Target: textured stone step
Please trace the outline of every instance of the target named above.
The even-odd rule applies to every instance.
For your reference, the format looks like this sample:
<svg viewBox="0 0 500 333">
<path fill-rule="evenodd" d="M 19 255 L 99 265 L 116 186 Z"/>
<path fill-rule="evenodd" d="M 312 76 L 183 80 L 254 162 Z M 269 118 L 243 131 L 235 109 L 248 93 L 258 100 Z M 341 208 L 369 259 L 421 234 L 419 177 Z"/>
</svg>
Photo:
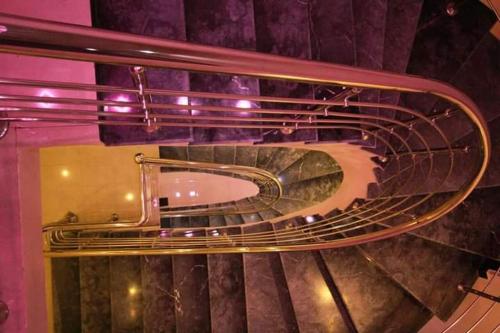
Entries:
<svg viewBox="0 0 500 333">
<path fill-rule="evenodd" d="M 308 4 L 298 1 L 289 2 L 258 0 L 254 2 L 257 51 L 305 59 L 310 59 L 311 55 L 309 11 Z M 313 98 L 313 88 L 309 85 L 289 82 L 266 80 L 260 80 L 260 95 L 302 98 Z M 317 141 L 317 134 L 315 130 L 298 130 L 286 135 L 279 130 L 269 130 L 264 137 L 264 142 L 309 141 Z M 276 103 L 261 103 L 262 108 L 282 108 L 293 109 L 298 107 Z M 286 120 L 289 116 L 282 116 L 266 115 L 266 117 L 278 117 Z"/>
<path fill-rule="evenodd" d="M 103 332 L 111 332 L 111 322 L 110 271 L 110 257 L 83 257 L 79 259 L 80 269 L 80 278 L 81 316 L 81 322 L 82 332 L 86 333 Z"/>
<path fill-rule="evenodd" d="M 175 332 L 176 328 L 176 320 L 175 316 L 176 300 L 174 290 L 173 277 L 172 256 L 141 256 L 141 263 L 142 290 L 143 300 L 143 312 L 144 332 Z"/>
<path fill-rule="evenodd" d="M 207 257 L 206 255 L 181 255 L 172 257 L 174 294 L 176 307 L 175 312 L 177 332 L 210 332 L 211 323 Z M 209 226 L 209 221 L 208 217 L 189 217 L 189 225 L 181 224 L 186 222 L 184 217 L 184 221 L 173 219 L 173 227 L 205 227 Z"/>
<path fill-rule="evenodd" d="M 412 51 L 411 57 L 408 66 L 408 73 L 420 75 L 446 81 L 452 80 L 454 76 L 476 47 L 483 37 L 489 30 L 496 20 L 494 13 L 481 3 L 473 1 L 465 1 L 457 5 L 457 13 L 450 17 L 445 10 L 447 2 L 441 0 L 441 5 L 429 2 L 424 2 Z M 405 104 L 425 112 L 429 112 L 435 102 L 434 97 L 412 96 L 405 97 Z M 474 90 L 479 88 L 474 85 Z M 474 80 L 478 82 L 482 80 Z"/>
<path fill-rule="evenodd" d="M 236 147 L 236 151 L 235 164 L 237 165 L 252 166 L 252 167 L 256 166 L 257 162 L 257 157 L 259 149 L 259 147 L 255 146 L 238 146 Z"/>
<path fill-rule="evenodd" d="M 188 146 L 188 152 L 187 150 L 189 162 L 190 161 L 199 162 L 207 162 L 211 163 L 214 162 L 214 146 Z"/>
<path fill-rule="evenodd" d="M 278 253 L 272 253 L 266 254 L 256 253 L 254 254 L 244 254 L 245 289 L 246 299 L 248 328 L 248 332 L 252 333 L 269 332 L 299 332 L 299 330 L 285 276 L 283 271 Z M 263 232 L 272 230 L 272 226 L 268 224 L 257 224 L 259 225 L 248 226 L 244 228 L 244 232 Z"/>
<path fill-rule="evenodd" d="M 133 33 L 137 34 L 177 40 L 186 40 L 183 0 L 163 0 L 152 2 L 145 2 L 135 3 L 121 0 L 119 1 L 96 1 L 92 3 L 93 25 L 95 27 Z M 152 133 L 147 133 L 144 128 L 137 126 L 112 126 L 100 125 L 100 138 L 106 145 L 133 144 L 159 142 L 192 141 L 192 133 L 190 128 L 172 127 L 164 127 Z M 146 73 L 150 87 L 168 89 L 189 90 L 189 80 L 187 72 L 162 69 L 147 69 Z M 96 83 L 103 84 L 132 87 L 132 80 L 127 68 L 107 65 L 96 65 Z M 136 95 L 99 94 L 101 98 L 112 100 L 124 100 L 136 101 Z M 172 103 L 181 104 L 179 99 L 165 96 L 153 97 L 153 103 Z M 178 111 L 162 109 L 154 111 L 169 114 L 188 114 L 187 110 Z"/>
<path fill-rule="evenodd" d="M 222 333 L 231 332 L 247 332 L 247 326 L 246 304 L 245 289 L 245 277 L 244 270 L 243 255 L 239 254 L 214 254 L 208 256 L 209 287 L 210 293 L 210 304 L 212 332 L 218 332 Z"/>
<path fill-rule="evenodd" d="M 318 267 L 311 251 L 302 251 L 298 252 L 283 252 L 279 254 L 285 275 L 288 288 L 291 297 L 299 328 L 301 332 L 348 332 L 338 309 Z M 275 230 L 280 230 L 285 229 L 287 224 L 292 222 L 284 221 L 274 225 Z"/>
<path fill-rule="evenodd" d="M 231 165 L 235 164 L 236 152 L 236 147 L 234 146 L 216 146 L 212 149 L 214 149 L 214 163 Z"/>
<path fill-rule="evenodd" d="M 310 151 L 305 154 L 299 159 L 287 167 L 278 174 L 280 181 L 284 184 L 291 184 L 297 182 L 319 177 L 337 172 L 341 170 L 337 162 L 334 160 L 326 153 L 317 151 Z"/>
<path fill-rule="evenodd" d="M 380 70 L 383 68 L 384 44 L 387 7 L 387 0 L 376 1 L 368 3 L 362 0 L 353 0 L 352 3 L 354 19 L 354 27 L 356 66 L 364 68 Z M 380 92 L 376 91 L 365 91 L 360 93 L 359 97 L 359 101 L 368 102 L 379 102 L 380 98 Z M 361 114 L 362 113 L 373 115 L 379 115 L 379 110 L 376 108 L 359 108 Z M 366 142 L 377 146 L 376 139 L 374 141 Z"/>
<path fill-rule="evenodd" d="M 188 41 L 203 44 L 247 50 L 255 50 L 254 10 L 252 2 L 243 0 L 225 0 L 214 2 L 201 2 L 194 0 L 185 0 L 185 6 L 187 37 Z M 247 95 L 259 95 L 258 80 L 254 78 L 224 75 L 195 74 L 190 75 L 190 86 L 192 91 L 206 91 Z M 204 143 L 226 141 L 250 142 L 261 141 L 262 137 L 260 129 L 248 129 L 226 128 L 212 129 L 194 128 L 194 140 L 198 143 Z M 238 101 L 195 100 L 194 103 L 239 107 Z M 219 115 L 222 113 L 216 112 L 196 111 L 201 115 Z M 259 107 L 254 103 L 250 103 L 252 107 Z M 235 115 L 231 111 L 225 115 Z"/>
<path fill-rule="evenodd" d="M 302 158 L 309 150 L 302 149 L 279 148 L 275 148 L 275 151 L 270 159 L 268 164 L 266 166 L 266 170 L 276 175 L 286 168 Z"/>
<path fill-rule="evenodd" d="M 360 247 L 395 280 L 399 283 L 429 309 L 442 320 L 448 319 L 463 299 L 464 294 L 458 291 L 456 286 L 460 283 L 471 285 L 477 277 L 477 270 L 483 261 L 480 257 L 408 234 L 384 240 L 365 244 Z"/>
<path fill-rule="evenodd" d="M 81 332 L 81 318 L 80 285 L 80 271 L 78 258 L 55 258 L 51 260 L 52 270 L 52 291 L 54 314 L 54 331 L 58 333 L 69 332 L 67 331 Z"/>
<path fill-rule="evenodd" d="M 498 236 L 500 235 L 500 226 L 497 222 L 495 211 L 497 210 L 500 199 L 499 187 L 476 189 L 463 203 L 450 213 L 427 226 L 417 229 L 413 233 L 444 244 L 492 258 L 496 259 L 500 259 L 500 248 Z M 428 206 L 432 206 L 436 201 L 450 198 L 453 193 L 443 193 L 437 195 L 429 200 L 428 204 L 416 211 L 417 214 L 428 209 Z"/>
<path fill-rule="evenodd" d="M 356 327 L 360 333 L 381 332 L 385 331 L 398 332 L 416 332 L 432 317 L 432 313 L 410 295 L 393 280 L 369 261 L 354 247 L 325 250 L 321 251 L 323 257 L 333 278 L 354 321 Z"/>
<path fill-rule="evenodd" d="M 298 199 L 311 202 L 322 202 L 334 194 L 341 185 L 343 177 L 343 173 L 333 173 L 331 174 L 322 176 L 297 182 L 291 184 L 287 184 L 284 188 L 284 194 L 287 198 Z"/>
<path fill-rule="evenodd" d="M 284 198 L 279 199 L 276 203 L 272 205 L 272 208 L 278 211 L 281 215 L 285 215 L 289 213 L 294 212 L 299 210 L 316 204 L 315 202 L 312 202 L 294 199 Z"/>
</svg>

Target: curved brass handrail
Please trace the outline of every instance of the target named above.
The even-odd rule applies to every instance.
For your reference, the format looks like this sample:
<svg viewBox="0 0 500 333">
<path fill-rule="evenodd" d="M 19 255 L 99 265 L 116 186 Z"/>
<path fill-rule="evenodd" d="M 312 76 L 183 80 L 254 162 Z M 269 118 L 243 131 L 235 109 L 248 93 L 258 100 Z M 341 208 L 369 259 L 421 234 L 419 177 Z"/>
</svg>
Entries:
<svg viewBox="0 0 500 333">
<path fill-rule="evenodd" d="M 319 100 L 273 96 L 251 96 L 235 94 L 179 91 L 147 88 L 141 92 L 152 95 L 199 99 L 232 100 L 243 99 L 260 103 L 265 106 L 245 109 L 245 112 L 259 117 L 239 117 L 240 108 L 214 105 L 178 105 L 174 103 L 151 103 L 148 110 L 201 110 L 211 114 L 198 116 L 165 114 L 158 112 L 140 112 L 142 104 L 107 100 L 60 98 L 3 94 L 0 103 L 10 107 L 7 116 L 0 116 L 0 120 L 12 122 L 55 122 L 117 126 L 129 125 L 152 129 L 159 127 L 287 129 L 348 130 L 361 132 L 363 137 L 376 138 L 392 155 L 387 159 L 388 173 L 385 179 L 380 181 L 378 195 L 334 217 L 322 219 L 303 226 L 295 226 L 285 230 L 251 232 L 247 227 L 240 227 L 240 236 L 235 228 L 226 227 L 228 234 L 224 239 L 208 235 L 209 228 L 200 228 L 194 237 L 186 237 L 180 234 L 168 239 L 116 239 L 102 241 L 111 244 L 140 244 L 120 249 L 105 249 L 96 247 L 102 240 L 70 239 L 70 235 L 58 234 L 51 256 L 86 255 L 163 254 L 291 251 L 349 246 L 394 236 L 423 226 L 445 215 L 463 201 L 478 184 L 486 170 L 491 152 L 491 145 L 486 124 L 477 107 L 466 95 L 447 84 L 424 78 L 250 52 L 179 42 L 0 14 L 0 23 L 8 29 L 0 35 L 0 52 L 119 65 L 156 67 L 210 73 L 251 76 L 266 80 L 284 80 L 316 85 L 341 86 L 378 91 L 390 90 L 403 94 L 428 94 L 451 105 L 451 113 L 464 116 L 472 127 L 477 140 L 468 152 L 475 155 L 480 165 L 464 178 L 455 194 L 425 211 L 414 212 L 435 199 L 434 192 L 446 186 L 456 169 L 455 151 L 449 139 L 437 123 L 443 118 L 437 115 L 430 115 L 398 105 L 334 99 Z M 96 85 L 33 81 L 12 79 L 0 79 L 0 85 L 29 86 L 50 86 L 57 89 L 84 90 L 106 93 L 123 92 L 129 94 L 139 94 L 137 89 Z M 445 171 L 437 181 L 429 181 L 437 171 L 435 160 L 441 158 L 428 141 L 432 138 L 419 127 L 426 127 L 445 150 Z M 386 116 L 346 112 L 342 107 L 367 107 L 393 111 L 404 117 L 396 119 Z M 59 105 L 56 111 L 33 107 L 32 102 L 55 103 Z M 109 110 L 117 106 L 129 107 L 135 111 L 122 115 Z M 71 244 L 81 246 L 73 255 L 60 244 Z M 133 227 L 140 231 L 157 232 L 141 225 Z M 423 157 L 415 158 L 418 149 L 423 149 Z M 388 228 L 376 229 L 380 223 L 388 223 Z M 268 115 L 289 116 L 286 120 Z M 268 107 L 265 103 L 277 104 L 281 107 Z M 312 107 L 295 109 L 288 105 Z M 422 196 L 417 193 L 429 193 Z"/>
</svg>

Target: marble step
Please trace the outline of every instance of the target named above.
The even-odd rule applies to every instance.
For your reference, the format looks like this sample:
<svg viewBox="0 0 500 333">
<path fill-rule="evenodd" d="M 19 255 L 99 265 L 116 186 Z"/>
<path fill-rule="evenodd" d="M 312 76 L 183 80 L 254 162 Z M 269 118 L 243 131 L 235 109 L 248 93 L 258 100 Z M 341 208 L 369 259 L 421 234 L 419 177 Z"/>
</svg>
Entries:
<svg viewBox="0 0 500 333">
<path fill-rule="evenodd" d="M 343 173 L 333 173 L 326 175 L 289 184 L 284 186 L 284 194 L 287 198 L 298 199 L 305 201 L 318 203 L 327 199 L 335 193 L 341 185 L 343 178 Z"/>
<path fill-rule="evenodd" d="M 214 162 L 214 146 L 196 146 L 190 145 L 187 149 L 188 160 L 190 161 L 199 162 L 206 162 L 210 163 Z"/>
<path fill-rule="evenodd" d="M 299 329 L 285 275 L 283 271 L 279 255 L 278 253 L 253 253 L 253 254 L 243 254 L 244 269 L 247 321 L 248 332 L 252 333 L 269 332 L 299 332 Z M 271 224 L 263 224 L 251 225 L 244 227 L 244 232 L 263 232 L 272 230 Z"/>
<path fill-rule="evenodd" d="M 336 285 L 345 303 L 359 333 L 366 333 L 387 331 L 396 332 L 416 332 L 432 317 L 432 313 L 409 294 L 395 281 L 363 256 L 356 247 L 347 247 L 338 249 L 322 250 L 321 254 Z"/>
<path fill-rule="evenodd" d="M 134 3 L 128 1 L 92 2 L 92 15 L 94 27 L 176 40 L 186 40 L 183 0 L 161 0 L 161 1 Z M 188 128 L 174 127 L 163 127 L 152 133 L 148 133 L 144 128 L 137 126 L 119 126 L 99 125 L 100 140 L 107 145 L 136 144 L 167 142 L 184 142 L 193 140 L 192 130 Z M 147 69 L 147 75 L 149 86 L 155 88 L 182 90 L 189 90 L 189 78 L 187 72 L 174 70 L 160 69 Z M 132 81 L 128 70 L 125 66 L 96 65 L 96 84 L 133 87 Z M 134 101 L 138 98 L 134 95 L 104 94 L 99 94 L 99 98 L 113 100 L 127 100 Z M 163 96 L 153 97 L 153 103 L 171 103 L 182 104 L 178 98 Z M 162 109 L 154 111 L 167 114 L 188 114 L 187 110 L 178 111 Z"/>
<path fill-rule="evenodd" d="M 226 225 L 239 225 L 244 223 L 244 220 L 240 214 L 233 214 L 229 215 L 224 215 L 224 217 Z"/>
<path fill-rule="evenodd" d="M 247 324 L 244 263 L 242 254 L 212 254 L 207 256 L 208 264 L 209 288 L 210 299 L 211 323 L 212 332 L 229 333 L 233 332 L 238 333 L 248 331 Z M 235 234 L 236 229 L 230 229 L 231 234 Z"/>
<path fill-rule="evenodd" d="M 223 0 L 215 2 L 201 2 L 194 0 L 184 0 L 187 37 L 188 42 L 246 50 L 255 50 L 254 8 L 252 2 L 243 0 Z M 204 91 L 224 93 L 231 93 L 245 95 L 259 95 L 259 86 L 258 79 L 240 76 L 190 73 L 189 78 L 191 91 Z M 255 129 L 217 128 L 219 129 L 193 128 L 194 138 L 195 143 L 226 142 L 249 142 L 262 141 L 261 129 Z M 193 103 L 239 107 L 238 101 L 193 100 Z M 201 115 L 220 115 L 220 112 L 196 111 Z M 253 103 L 246 101 L 253 107 L 259 107 Z M 227 111 L 227 115 L 234 114 Z M 244 95 L 241 100 L 244 101 Z"/>
<path fill-rule="evenodd" d="M 376 169 L 376 175 L 378 183 L 373 189 L 377 188 L 377 191 L 369 194 L 370 199 L 380 194 L 386 197 L 390 192 L 397 196 L 401 196 L 411 194 L 419 194 L 436 193 L 459 190 L 467 181 L 478 170 L 481 152 L 477 149 L 471 148 L 467 150 L 455 150 L 453 157 L 453 167 L 449 176 L 450 160 L 449 153 L 446 151 L 437 152 L 433 154 L 433 163 L 431 172 L 429 173 L 430 161 L 427 153 L 423 154 L 417 154 L 414 161 L 410 155 L 405 155 L 400 157 L 398 162 L 395 158 L 391 157 L 385 167 Z M 399 169 L 400 176 L 392 177 L 398 173 Z M 395 187 L 396 183 L 400 184 Z"/>
<path fill-rule="evenodd" d="M 70 331 L 78 332 L 82 332 L 82 326 L 80 280 L 80 267 L 78 258 L 51 258 L 52 278 L 52 293 L 53 303 L 54 331 L 57 333 L 62 333 Z M 84 308 L 89 304 L 84 303 Z"/>
<path fill-rule="evenodd" d="M 354 29 L 356 66 L 369 69 L 381 70 L 383 67 L 384 45 L 386 17 L 388 0 L 384 0 L 368 3 L 362 0 L 353 0 L 352 2 L 354 21 Z M 362 91 L 359 96 L 359 101 L 376 103 L 380 101 L 380 91 Z M 372 115 L 379 115 L 379 108 L 368 108 L 364 107 L 359 109 L 360 113 Z M 384 152 L 382 145 L 377 146 L 377 138 L 368 143 L 376 147 L 379 152 Z"/>
<path fill-rule="evenodd" d="M 259 213 L 255 212 L 256 213 L 241 213 L 240 215 L 242 219 L 245 224 L 258 222 L 263 220 Z M 247 207 L 251 206 L 252 202 L 252 201 L 247 198 L 243 200 L 238 204 L 237 202 L 237 206 L 242 209 L 244 208 L 242 207 Z M 243 206 L 242 205 L 246 203 L 246 204 L 247 205 Z"/>
<path fill-rule="evenodd" d="M 311 59 L 311 44 L 309 27 L 310 23 L 308 3 L 299 1 L 289 2 L 258 0 L 254 2 L 256 38 L 256 51 L 304 59 Z M 312 85 L 272 80 L 260 80 L 260 94 L 266 96 L 275 96 L 301 98 L 313 98 L 313 92 Z M 290 134 L 286 134 L 279 130 L 266 130 L 262 142 L 317 141 L 317 132 L 313 130 L 296 130 Z M 264 108 L 280 108 L 293 109 L 298 106 L 267 102 L 260 105 Z M 289 116 L 267 115 L 266 117 L 290 118 Z"/>
<path fill-rule="evenodd" d="M 236 156 L 236 146 L 216 146 L 212 149 L 214 149 L 214 157 L 213 162 L 215 163 L 222 164 L 233 165 L 235 164 Z"/>
<path fill-rule="evenodd" d="M 302 251 L 298 252 L 285 252 L 279 253 L 280 260 L 282 265 L 288 287 L 299 327 L 301 332 L 348 332 L 347 328 L 338 309 L 327 284 L 323 278 L 322 274 L 317 265 L 312 251 Z M 294 224 L 293 219 L 290 221 L 283 221 L 272 225 L 277 230 L 286 229 L 288 224 Z"/>
<path fill-rule="evenodd" d="M 458 291 L 456 286 L 460 283 L 471 285 L 477 277 L 477 271 L 483 261 L 481 257 L 446 246 L 409 234 L 405 234 L 390 239 L 364 244 L 359 247 L 375 262 L 381 267 L 396 281 L 412 294 L 418 301 L 429 309 L 442 320 L 447 320 L 456 309 L 463 299 L 465 295 Z"/>
<path fill-rule="evenodd" d="M 310 24 L 311 34 L 312 59 L 327 62 L 352 66 L 356 66 L 356 49 L 353 4 L 351 0 L 316 0 L 309 2 L 310 10 Z M 358 140 L 361 136 L 359 131 L 346 130 L 318 129 L 318 141 L 333 141 Z M 347 112 L 359 113 L 359 108 L 349 107 Z M 317 93 L 321 94 L 321 89 L 317 89 Z"/>
<path fill-rule="evenodd" d="M 255 146 L 236 146 L 235 164 L 238 165 L 249 166 L 253 167 L 257 165 L 257 160 L 259 149 L 259 147 Z"/>
<path fill-rule="evenodd" d="M 301 159 L 309 150 L 304 149 L 282 148 L 276 148 L 273 154 L 270 158 L 268 163 L 265 167 L 265 169 L 275 175 L 279 174 L 280 172 Z"/>
<path fill-rule="evenodd" d="M 110 257 L 79 257 L 80 273 L 79 280 L 80 280 L 81 314 L 81 322 L 82 332 L 87 333 L 92 333 L 96 332 L 100 333 L 111 332 L 112 328 L 111 317 L 111 302 Z"/>
<path fill-rule="evenodd" d="M 112 332 L 142 332 L 144 329 L 143 311 L 144 307 L 144 301 L 142 284 L 141 263 L 141 256 L 111 256 L 109 259 L 109 280 L 111 308 L 110 310 L 111 316 L 111 324 Z M 135 232 L 121 232 L 123 233 L 111 235 L 115 238 L 139 237 L 139 233 Z"/>
<path fill-rule="evenodd" d="M 176 313 L 177 298 L 175 297 L 174 286 L 172 256 L 163 255 L 163 256 L 140 256 L 142 285 L 143 307 L 143 328 L 144 332 L 175 332 L 176 328 Z"/>
<path fill-rule="evenodd" d="M 422 8 L 423 0 L 392 0 L 387 2 L 384 43 L 383 62 L 382 69 L 387 71 L 401 73 L 406 73 L 417 29 L 418 22 Z M 389 91 L 382 91 L 379 99 L 381 103 L 393 104 L 398 105 L 400 100 L 400 93 Z M 394 111 L 388 110 L 380 109 L 380 115 L 389 118 L 394 118 Z M 384 139 L 389 139 L 389 134 L 383 134 Z M 384 152 L 387 148 L 382 148 Z"/>
<path fill-rule="evenodd" d="M 287 198 L 285 198 L 281 197 L 277 202 L 272 205 L 272 208 L 277 211 L 282 215 L 286 215 L 286 214 L 297 211 L 304 208 L 318 204 L 315 202 L 313 202 L 295 199 Z"/>
<path fill-rule="evenodd" d="M 159 157 L 165 159 L 170 159 L 184 161 L 188 160 L 188 146 L 159 146 Z M 188 169 L 179 168 L 161 167 L 161 172 L 174 172 L 187 171 Z"/>
<path fill-rule="evenodd" d="M 176 307 L 175 312 L 177 332 L 211 332 L 210 302 L 208 268 L 207 255 L 179 255 L 172 257 L 174 294 Z M 194 227 L 209 227 L 209 217 L 189 217 L 189 226 Z M 180 225 L 172 225 L 176 227 Z"/>
<path fill-rule="evenodd" d="M 276 148 L 272 147 L 264 146 L 259 146 L 258 149 L 255 166 L 258 168 L 265 169 L 267 165 L 271 162 L 272 157 L 276 151 Z"/>
<path fill-rule="evenodd" d="M 277 217 L 282 216 L 282 214 L 276 210 L 271 207 L 269 208 L 264 210 L 264 209 L 258 212 L 259 215 L 261 216 L 262 220 L 267 220 L 272 219 Z"/>
<path fill-rule="evenodd" d="M 486 30 L 473 49 L 468 52 L 466 58 L 448 80 L 453 85 L 468 95 L 478 106 L 484 118 L 491 123 L 499 114 L 496 107 L 500 102 L 500 97 L 492 92 L 499 90 L 500 84 L 500 61 L 497 55 L 499 51 L 498 41 Z M 436 125 L 440 127 L 450 142 L 456 145 L 478 145 L 473 141 L 477 136 L 473 132 L 472 126 L 467 117 L 460 112 L 456 112 L 447 117 L 441 117 L 436 120 Z M 432 148 L 441 148 L 446 145 L 439 136 L 426 125 L 417 123 L 414 128 L 423 134 Z M 451 106 L 443 101 L 429 100 L 422 103 L 427 103 L 426 108 L 421 110 L 430 114 L 431 109 L 437 112 L 442 112 Z M 416 138 L 411 138 L 412 145 L 421 145 Z M 481 10 L 483 16 L 488 14 L 482 12 L 481 4 L 477 4 L 477 11 Z M 484 22 L 491 22 L 489 18 L 484 18 Z M 490 130 L 491 134 L 495 135 L 496 131 Z M 451 74 L 446 74 L 445 80 Z M 474 34 L 473 30 L 467 34 Z M 409 101 L 409 103 L 416 103 L 416 101 Z"/>
<path fill-rule="evenodd" d="M 424 1 L 408 68 L 408 73 L 445 81 L 453 80 L 455 75 L 470 56 L 480 41 L 488 32 L 496 20 L 494 13 L 481 3 L 473 1 L 465 1 L 456 5 L 457 11 L 451 18 L 444 9 L 448 5 L 446 1 L 441 0 L 437 6 L 435 2 Z M 404 101 L 405 105 L 428 113 L 437 100 L 431 96 L 414 96 L 408 95 Z M 474 85 L 473 90 L 480 89 Z M 483 63 L 484 68 L 489 65 Z M 477 78 L 477 71 L 473 76 Z M 482 81 L 477 79 L 473 82 Z"/>
<path fill-rule="evenodd" d="M 460 205 L 450 213 L 426 226 L 415 230 L 412 234 L 466 251 L 495 259 L 500 259 L 499 240 L 500 228 L 495 217 L 500 197 L 500 192 L 498 187 L 477 189 Z M 449 198 L 455 193 L 441 193 L 433 197 L 414 213 L 418 214 L 432 207 L 435 203 Z"/>
<path fill-rule="evenodd" d="M 309 151 L 300 158 L 277 174 L 283 184 L 289 184 L 314 178 L 330 174 L 341 170 L 337 162 L 331 158 L 328 154 L 318 151 Z"/>
</svg>

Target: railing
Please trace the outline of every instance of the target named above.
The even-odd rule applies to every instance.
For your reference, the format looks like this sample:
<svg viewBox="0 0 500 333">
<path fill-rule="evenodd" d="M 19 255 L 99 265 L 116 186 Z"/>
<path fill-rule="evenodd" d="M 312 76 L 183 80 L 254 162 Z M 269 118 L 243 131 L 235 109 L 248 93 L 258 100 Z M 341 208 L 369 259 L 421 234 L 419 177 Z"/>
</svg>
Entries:
<svg viewBox="0 0 500 333">
<path fill-rule="evenodd" d="M 38 81 L 2 78 L 0 87 L 48 88 L 64 92 L 86 91 L 99 93 L 99 99 L 1 93 L 0 104 L 4 112 L 0 119 L 12 123 L 35 122 L 50 122 L 74 124 L 97 124 L 101 126 L 134 126 L 150 133 L 164 127 L 227 129 L 233 128 L 279 131 L 286 135 L 295 131 L 312 130 L 325 133 L 357 133 L 357 143 L 376 149 L 380 156 L 378 161 L 383 168 L 378 184 L 367 199 L 357 201 L 345 211 L 332 217 L 319 219 L 304 225 L 292 225 L 288 228 L 256 232 L 249 225 L 214 228 L 175 228 L 165 233 L 156 226 L 146 226 L 143 221 L 134 226 L 115 223 L 112 228 L 97 227 L 77 233 L 59 231 L 50 234 L 61 247 L 49 247 L 50 256 L 162 254 L 290 251 L 348 246 L 394 236 L 426 225 L 448 213 L 463 201 L 478 184 L 486 169 L 491 151 L 487 126 L 475 104 L 465 95 L 447 84 L 414 76 L 402 75 L 236 50 L 204 46 L 0 14 L 0 24 L 6 28 L 0 35 L 0 52 L 92 62 L 137 68 L 136 74 L 146 75 L 150 67 L 182 71 L 253 78 L 276 84 L 291 82 L 306 85 L 313 91 L 326 90 L 331 94 L 321 99 L 255 95 L 159 89 L 149 87 L 136 78 L 135 88 L 77 83 Z M 434 101 L 436 112 L 415 109 L 404 105 L 423 98 Z M 368 102 L 365 94 L 378 96 L 390 93 L 394 103 Z M 138 102 L 113 100 L 117 93 L 137 98 Z M 243 100 L 250 102 L 250 107 L 242 109 L 236 102 Z M 442 197 L 434 194 L 451 190 L 453 195 Z M 133 237 L 125 237 L 124 231 L 138 233 Z M 472 163 L 465 168 L 459 166 L 464 162 Z M 461 126 L 453 126 L 451 122 L 460 122 Z M 146 202 L 153 199 L 145 194 Z M 149 218 L 145 211 L 142 219 Z M 162 102 L 154 101 L 161 96 Z"/>
</svg>

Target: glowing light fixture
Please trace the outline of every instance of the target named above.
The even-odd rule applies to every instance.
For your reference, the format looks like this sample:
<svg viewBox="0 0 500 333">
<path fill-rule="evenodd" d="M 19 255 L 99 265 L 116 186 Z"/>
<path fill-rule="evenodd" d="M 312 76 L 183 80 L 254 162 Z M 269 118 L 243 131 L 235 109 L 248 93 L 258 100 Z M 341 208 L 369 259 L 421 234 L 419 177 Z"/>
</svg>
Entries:
<svg viewBox="0 0 500 333">
<path fill-rule="evenodd" d="M 312 216 L 306 216 L 305 218 L 308 223 L 311 223 L 315 221 L 315 218 Z"/>
<path fill-rule="evenodd" d="M 181 193 L 179 192 L 175 192 L 175 196 L 176 198 L 180 198 L 181 197 Z"/>
<path fill-rule="evenodd" d="M 246 100 L 238 100 L 236 104 L 236 107 L 241 108 L 245 108 L 247 109 L 252 107 L 252 105 L 250 101 Z"/>
<path fill-rule="evenodd" d="M 127 106 L 106 106 L 105 109 L 105 111 L 115 112 L 122 113 L 126 113 L 131 112 L 132 108 Z M 124 95 L 118 95 L 111 99 L 112 101 L 121 102 L 130 102 L 130 98 L 128 96 Z"/>
<path fill-rule="evenodd" d="M 63 178 L 68 178 L 70 175 L 70 171 L 68 169 L 64 168 L 65 169 L 62 169 L 60 173 Z"/>
<path fill-rule="evenodd" d="M 197 196 L 197 192 L 193 191 L 190 191 L 189 194 L 190 197 L 194 197 Z"/>
<path fill-rule="evenodd" d="M 149 50 L 139 50 L 139 52 L 146 54 L 152 54 L 156 53 L 156 52 Z"/>
<path fill-rule="evenodd" d="M 93 52 L 96 52 L 98 50 L 94 48 L 85 48 L 85 50 Z"/>
<path fill-rule="evenodd" d="M 138 292 L 138 288 L 135 286 L 130 286 L 128 290 L 129 295 L 131 296 L 135 296 Z"/>
<path fill-rule="evenodd" d="M 134 200 L 135 197 L 133 193 L 132 192 L 128 192 L 125 196 L 125 200 L 130 202 Z"/>
<path fill-rule="evenodd" d="M 3 25 L 0 25 L 0 33 L 4 33 L 8 31 L 7 27 Z"/>
<path fill-rule="evenodd" d="M 188 237 L 193 237 L 193 235 L 194 235 L 192 231 L 187 231 L 186 233 L 185 231 L 185 236 Z"/>
</svg>

